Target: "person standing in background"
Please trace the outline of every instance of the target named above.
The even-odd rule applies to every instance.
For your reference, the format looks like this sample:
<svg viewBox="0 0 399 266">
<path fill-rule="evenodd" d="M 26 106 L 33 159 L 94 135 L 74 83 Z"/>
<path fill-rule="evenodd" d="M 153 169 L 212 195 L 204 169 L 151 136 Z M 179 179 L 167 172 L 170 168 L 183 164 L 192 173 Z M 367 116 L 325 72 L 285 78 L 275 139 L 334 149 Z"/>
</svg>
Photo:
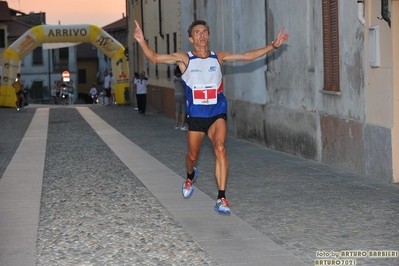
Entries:
<svg viewBox="0 0 399 266">
<path fill-rule="evenodd" d="M 186 103 L 186 99 L 185 90 L 181 77 L 182 74 L 180 70 L 179 66 L 176 66 L 174 73 L 173 84 L 174 82 L 175 94 L 174 92 L 175 100 L 175 125 L 174 129 L 178 130 L 179 129 L 182 131 L 187 131 L 187 127 L 185 126 L 186 114 L 186 109 L 185 107 Z M 180 127 L 179 124 L 179 120 L 180 122 Z"/>
<path fill-rule="evenodd" d="M 94 105 L 96 104 L 97 96 L 97 92 L 98 94 L 97 90 L 96 85 L 97 84 L 93 83 L 91 88 L 89 92 L 89 94 L 92 99 L 92 104 Z"/>
<path fill-rule="evenodd" d="M 111 79 L 110 75 L 109 75 L 107 70 L 105 70 L 103 76 L 104 74 L 103 83 L 102 99 L 102 103 L 104 106 L 105 102 L 104 97 L 107 97 L 108 102 L 107 105 L 110 104 L 111 88 L 110 89 L 111 83 Z"/>
<path fill-rule="evenodd" d="M 69 104 L 74 104 L 74 93 L 75 87 L 74 89 L 73 81 L 71 80 L 67 83 L 68 91 L 68 100 Z"/>
<path fill-rule="evenodd" d="M 17 73 L 17 77 L 12 85 L 15 88 L 15 92 L 17 97 L 17 101 L 16 103 L 17 107 L 17 111 L 24 111 L 25 101 L 25 96 L 23 92 L 23 82 L 21 81 L 21 77 L 20 73 Z"/>
<path fill-rule="evenodd" d="M 114 87 L 114 83 L 115 83 L 112 71 L 109 75 L 110 75 L 110 94 L 111 104 L 116 104 L 115 94 Z"/>
<path fill-rule="evenodd" d="M 138 72 L 135 72 L 134 75 L 132 82 L 133 82 L 133 94 L 136 100 L 136 105 L 137 107 L 134 108 L 135 111 L 138 111 L 138 105 L 137 94 L 137 89 L 135 84 L 135 80 L 138 79 L 139 79 L 140 76 Z"/>
<path fill-rule="evenodd" d="M 136 78 L 134 82 L 134 87 L 136 91 L 137 98 L 137 102 L 139 114 L 144 115 L 145 115 L 146 109 L 147 92 L 148 84 L 148 80 L 145 76 L 145 71 L 142 71 L 140 74 L 139 78 Z"/>
</svg>

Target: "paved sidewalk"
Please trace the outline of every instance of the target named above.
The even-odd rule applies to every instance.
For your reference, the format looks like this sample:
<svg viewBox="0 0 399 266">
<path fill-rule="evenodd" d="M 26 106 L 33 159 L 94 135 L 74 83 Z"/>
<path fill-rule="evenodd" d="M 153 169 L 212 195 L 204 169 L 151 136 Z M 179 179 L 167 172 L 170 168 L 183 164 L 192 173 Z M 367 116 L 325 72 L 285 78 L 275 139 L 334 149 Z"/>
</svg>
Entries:
<svg viewBox="0 0 399 266">
<path fill-rule="evenodd" d="M 192 264 L 182 259 L 168 258 L 160 262 L 148 257 L 142 247 L 136 256 L 144 259 L 131 265 L 313 265 L 320 259 L 332 260 L 331 253 L 347 250 L 350 257 L 340 258 L 359 265 L 399 265 L 397 254 L 399 250 L 399 187 L 395 184 L 387 184 L 348 173 L 318 163 L 268 149 L 258 145 L 228 137 L 226 143 L 230 166 L 227 195 L 233 214 L 229 216 L 218 215 L 213 209 L 217 193 L 213 172 L 214 155 L 209 141 L 204 142 L 198 164 L 200 173 L 193 196 L 187 200 L 182 198 L 180 188 L 185 176 L 184 156 L 186 151 L 186 133 L 173 129 L 173 120 L 151 112 L 146 116 L 139 116 L 132 107 L 120 106 L 77 106 L 61 109 L 29 107 L 16 124 L 27 132 L 23 140 L 15 134 L 11 135 L 13 126 L 7 119 L 16 115 L 8 109 L 0 109 L 0 117 L 8 129 L 0 129 L 0 136 L 21 144 L 19 150 L 9 146 L 6 152 L 12 152 L 14 157 L 5 156 L 0 152 L 0 265 L 15 265 L 16 258 L 20 259 L 17 265 L 34 265 L 35 257 L 46 258 L 41 254 L 37 254 L 32 240 L 39 230 L 37 249 L 41 249 L 42 234 L 47 230 L 46 212 L 48 193 L 45 186 L 49 183 L 55 167 L 48 156 L 54 148 L 53 137 L 47 140 L 46 164 L 42 155 L 46 148 L 47 123 L 49 135 L 61 131 L 77 121 L 76 128 L 81 128 L 81 138 L 75 129 L 70 128 L 76 148 L 94 137 L 98 147 L 110 150 L 117 157 L 109 157 L 116 167 L 113 172 L 121 168 L 127 180 L 138 179 L 155 198 L 152 205 L 162 208 L 173 216 L 173 222 L 180 236 L 184 230 L 187 234 L 186 242 L 195 244 L 196 254 Z M 22 164 L 30 172 L 22 172 L 21 166 L 14 166 L 21 154 L 28 155 L 27 146 L 35 151 L 35 165 Z M 176 248 L 182 241 L 170 243 L 165 239 L 155 237 L 154 245 L 157 240 L 167 244 L 177 257 L 187 252 Z M 367 252 L 372 251 L 394 251 L 389 253 L 393 258 L 371 258 Z M 68 150 L 64 160 L 78 160 L 80 151 L 75 149 Z M 21 221 L 22 213 L 30 224 L 23 228 L 10 226 L 10 222 Z M 42 186 L 30 185 L 27 180 L 40 185 L 43 174 L 48 182 L 43 183 L 42 203 L 37 196 Z M 107 265 L 105 261 L 92 258 L 86 265 Z M 61 114 L 61 111 L 72 118 L 63 120 L 50 114 Z M 366 252 L 368 256 L 354 256 L 358 250 Z M 39 132 L 38 141 L 31 137 L 32 132 Z M 29 117 L 34 121 L 28 129 L 26 121 Z M 161 219 L 155 211 L 151 219 Z M 119 173 L 111 173 L 109 177 L 116 178 Z M 15 241 L 26 246 L 11 245 Z M 23 198 L 29 199 L 29 205 L 21 200 Z M 90 128 L 97 136 L 91 135 Z M 36 143 L 34 148 L 28 143 Z M 122 167 L 127 167 L 128 174 Z M 130 265 L 119 263 L 113 265 Z M 97 161 L 101 164 L 101 156 Z M 144 263 L 147 258 L 150 263 Z"/>
</svg>

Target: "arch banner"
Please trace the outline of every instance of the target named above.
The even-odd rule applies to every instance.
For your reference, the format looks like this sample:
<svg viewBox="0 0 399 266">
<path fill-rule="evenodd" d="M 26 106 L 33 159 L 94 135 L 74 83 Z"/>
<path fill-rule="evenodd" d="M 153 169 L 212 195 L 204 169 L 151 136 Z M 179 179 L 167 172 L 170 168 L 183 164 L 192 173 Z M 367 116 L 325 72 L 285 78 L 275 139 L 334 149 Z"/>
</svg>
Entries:
<svg viewBox="0 0 399 266">
<path fill-rule="evenodd" d="M 0 106 L 11 107 L 16 107 L 16 99 L 15 89 L 11 86 L 20 70 L 21 60 L 38 46 L 44 43 L 54 43 L 69 42 L 75 43 L 88 42 L 100 50 L 106 55 L 111 58 L 111 64 L 114 80 L 114 88 L 116 101 L 119 105 L 124 103 L 124 90 L 129 87 L 129 71 L 126 57 L 124 53 L 125 47 L 106 32 L 97 26 L 86 24 L 78 25 L 45 25 L 35 26 L 26 32 L 6 49 L 2 56 L 3 66 L 3 74 L 0 89 Z"/>
</svg>

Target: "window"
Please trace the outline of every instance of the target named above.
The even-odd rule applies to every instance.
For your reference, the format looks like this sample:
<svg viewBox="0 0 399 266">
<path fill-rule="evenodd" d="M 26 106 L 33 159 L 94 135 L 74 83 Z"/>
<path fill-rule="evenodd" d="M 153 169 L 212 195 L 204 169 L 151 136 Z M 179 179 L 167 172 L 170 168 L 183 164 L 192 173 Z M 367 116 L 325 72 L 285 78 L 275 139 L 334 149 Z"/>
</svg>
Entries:
<svg viewBox="0 0 399 266">
<path fill-rule="evenodd" d="M 53 70 L 56 71 L 63 71 L 67 69 L 68 69 L 68 48 L 62 48 L 60 49 L 52 49 L 53 65 Z"/>
<path fill-rule="evenodd" d="M 169 36 L 170 38 L 169 34 L 166 34 L 166 50 L 167 54 L 170 54 L 170 40 Z M 166 69 L 167 78 L 169 79 L 171 78 L 170 65 L 171 64 L 167 64 L 167 71 Z"/>
<path fill-rule="evenodd" d="M 59 51 L 59 56 L 60 60 L 68 60 L 69 58 L 69 49 L 67 48 L 60 48 Z"/>
<path fill-rule="evenodd" d="M 324 90 L 336 91 L 340 91 L 339 69 L 339 41 L 338 18 L 338 0 L 322 0 L 323 24 L 323 52 L 324 74 Z"/>
<path fill-rule="evenodd" d="M 155 74 L 156 78 L 159 78 L 158 68 L 158 64 L 155 64 Z M 156 54 L 158 51 L 157 42 L 157 38 L 155 35 L 154 39 L 155 43 L 155 50 Z"/>
<path fill-rule="evenodd" d="M 173 34 L 173 53 L 176 53 L 177 51 L 177 35 L 175 31 Z"/>
<path fill-rule="evenodd" d="M 86 84 L 87 82 L 87 80 L 86 69 L 78 69 L 78 83 L 81 84 Z"/>
<path fill-rule="evenodd" d="M 42 47 L 38 47 L 33 50 L 33 62 L 32 60 L 33 65 L 42 65 L 43 63 L 43 52 Z"/>
<path fill-rule="evenodd" d="M 0 29 L 0 48 L 5 48 L 5 42 L 6 40 L 5 31 L 4 29 Z"/>
</svg>

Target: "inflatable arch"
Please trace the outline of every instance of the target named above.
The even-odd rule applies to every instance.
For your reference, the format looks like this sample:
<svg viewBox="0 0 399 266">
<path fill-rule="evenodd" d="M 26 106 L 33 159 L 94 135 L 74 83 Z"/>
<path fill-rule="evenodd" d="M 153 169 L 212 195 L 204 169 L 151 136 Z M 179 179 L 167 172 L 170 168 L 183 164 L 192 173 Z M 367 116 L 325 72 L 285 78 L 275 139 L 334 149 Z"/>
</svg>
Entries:
<svg viewBox="0 0 399 266">
<path fill-rule="evenodd" d="M 116 102 L 120 104 L 124 103 L 124 92 L 125 88 L 129 87 L 129 71 L 126 57 L 124 53 L 125 49 L 121 44 L 106 32 L 97 26 L 91 25 L 40 25 L 32 28 L 26 32 L 17 40 L 13 43 L 5 50 L 2 58 L 3 62 L 2 80 L 0 88 L 0 106 L 9 107 L 16 107 L 16 97 L 15 90 L 12 85 L 16 76 L 20 71 L 21 60 L 38 46 L 43 43 L 52 43 L 73 42 L 77 43 L 84 42 L 88 42 L 100 50 L 106 55 L 111 58 L 111 62 L 114 81 L 114 86 Z"/>
</svg>

